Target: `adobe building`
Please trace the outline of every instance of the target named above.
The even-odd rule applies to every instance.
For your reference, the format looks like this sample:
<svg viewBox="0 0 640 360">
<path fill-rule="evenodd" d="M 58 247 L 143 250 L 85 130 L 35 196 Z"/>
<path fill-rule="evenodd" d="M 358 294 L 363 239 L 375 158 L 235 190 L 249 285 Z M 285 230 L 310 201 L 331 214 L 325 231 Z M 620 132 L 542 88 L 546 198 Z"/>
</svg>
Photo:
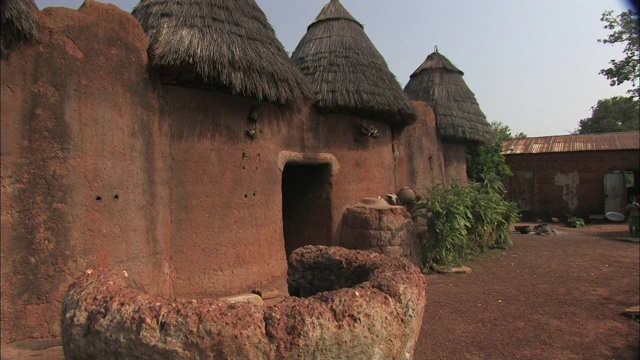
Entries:
<svg viewBox="0 0 640 360">
<path fill-rule="evenodd" d="M 566 219 L 567 214 L 578 216 L 586 221 L 590 218 L 601 218 L 608 212 L 616 212 L 624 214 L 629 197 L 640 194 L 639 170 L 640 166 L 640 134 L 635 131 L 602 134 L 552 136 L 514 139 L 504 142 L 502 152 L 514 176 L 506 180 L 507 197 L 517 203 L 526 220 L 544 219 L 548 220 L 552 217 Z"/>
<path fill-rule="evenodd" d="M 263 13 L 254 1 L 202 2 L 199 10 L 188 4 L 142 1 L 130 15 L 113 5 L 87 0 L 79 9 L 49 8 L 39 11 L 30 0 L 3 2 L 1 92 L 2 236 L 2 343 L 60 336 L 60 304 L 71 281 L 87 269 L 125 270 L 152 294 L 189 298 L 212 298 L 265 289 L 287 294 L 287 254 L 304 244 L 338 245 L 344 211 L 366 197 L 383 197 L 407 185 L 415 189 L 448 182 L 443 147 L 436 132 L 436 118 L 430 105 L 408 99 L 358 22 L 335 0 L 331 0 L 312 24 L 290 60 Z M 356 57 L 349 47 L 356 47 L 365 55 Z M 196 11 L 212 16 L 190 16 Z M 332 53 L 335 43 L 345 46 Z M 344 81 L 350 75 L 359 81 Z"/>
</svg>

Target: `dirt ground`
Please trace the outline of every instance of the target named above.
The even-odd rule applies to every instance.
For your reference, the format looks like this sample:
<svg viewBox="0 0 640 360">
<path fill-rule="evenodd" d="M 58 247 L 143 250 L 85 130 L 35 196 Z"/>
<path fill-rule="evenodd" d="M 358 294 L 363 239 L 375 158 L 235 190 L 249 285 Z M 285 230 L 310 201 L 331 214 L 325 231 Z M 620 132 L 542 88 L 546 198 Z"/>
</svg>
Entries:
<svg viewBox="0 0 640 360">
<path fill-rule="evenodd" d="M 621 315 L 625 308 L 639 305 L 640 255 L 638 242 L 617 241 L 613 239 L 628 236 L 626 224 L 599 224 L 576 229 L 551 225 L 559 234 L 549 236 L 513 234 L 515 247 L 507 250 L 494 250 L 479 260 L 465 264 L 473 269 L 472 274 L 427 275 L 427 302 L 426 313 L 415 354 L 415 360 L 545 359 L 581 359 L 598 360 L 639 359 L 639 323 Z"/>
<path fill-rule="evenodd" d="M 613 239 L 627 236 L 626 224 L 602 224 L 576 229 L 556 226 L 557 236 L 546 236 L 513 234 L 515 247 L 507 250 L 493 250 L 481 259 L 465 264 L 473 269 L 472 274 L 450 275 L 427 275 L 427 308 L 414 360 L 451 360 L 552 359 L 619 360 L 639 359 L 639 323 L 621 315 L 626 308 L 640 304 L 640 252 L 638 242 L 617 241 Z M 59 340 L 44 340 L 2 346 L 2 359 L 64 359 Z"/>
</svg>

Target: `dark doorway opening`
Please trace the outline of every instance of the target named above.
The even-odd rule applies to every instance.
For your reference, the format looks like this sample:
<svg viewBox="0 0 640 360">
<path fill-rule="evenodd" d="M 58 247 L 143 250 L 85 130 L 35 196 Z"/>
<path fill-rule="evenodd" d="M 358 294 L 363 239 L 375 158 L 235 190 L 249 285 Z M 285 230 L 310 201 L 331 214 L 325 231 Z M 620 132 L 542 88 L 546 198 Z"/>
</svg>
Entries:
<svg viewBox="0 0 640 360">
<path fill-rule="evenodd" d="M 513 176 L 508 179 L 508 189 L 507 196 L 509 200 L 517 203 L 519 208 L 520 216 L 522 221 L 531 221 L 535 215 L 533 212 L 534 182 L 533 171 L 514 171 Z"/>
<path fill-rule="evenodd" d="M 331 195 L 332 191 L 331 176 L 331 164 L 294 164 L 288 163 L 284 166 L 282 178 L 282 204 L 283 228 L 285 243 L 285 249 L 287 257 L 297 248 L 306 245 L 329 245 L 331 240 L 332 223 L 331 214 Z"/>
</svg>

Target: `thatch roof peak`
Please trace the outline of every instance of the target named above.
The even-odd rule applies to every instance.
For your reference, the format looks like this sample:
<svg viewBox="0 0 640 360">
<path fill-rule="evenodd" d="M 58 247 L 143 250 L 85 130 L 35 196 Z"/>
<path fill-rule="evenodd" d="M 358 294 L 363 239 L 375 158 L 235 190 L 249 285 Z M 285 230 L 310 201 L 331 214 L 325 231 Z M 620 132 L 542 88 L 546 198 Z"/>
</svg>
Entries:
<svg viewBox="0 0 640 360">
<path fill-rule="evenodd" d="M 411 77 L 416 75 L 423 71 L 438 70 L 443 70 L 458 73 L 461 75 L 465 74 L 460 70 L 448 59 L 443 55 L 439 53 L 437 46 L 436 46 L 433 53 L 431 53 L 419 67 L 412 73 Z"/>
<path fill-rule="evenodd" d="M 33 0 L 0 0 L 0 57 L 7 58 L 12 48 L 26 42 L 38 39 L 38 33 L 39 21 L 36 13 L 37 7 Z"/>
<path fill-rule="evenodd" d="M 269 23 L 266 16 L 254 0 L 186 0 L 178 1 L 156 0 L 142 0 L 134 9 L 132 13 L 141 24 L 149 39 L 148 53 L 151 66 L 157 70 L 164 82 L 190 86 L 203 87 L 274 103 L 289 103 L 304 99 L 311 99 L 312 95 L 306 80 L 290 60 L 283 46 L 276 37 L 275 32 Z"/>
<path fill-rule="evenodd" d="M 415 110 L 394 76 L 389 70 L 385 61 L 365 33 L 361 24 L 355 20 L 337 0 L 331 0 L 322 10 L 294 51 L 291 58 L 307 78 L 315 95 L 315 106 L 320 112 L 342 113 L 372 119 L 399 128 L 415 121 L 416 115 Z"/>
<path fill-rule="evenodd" d="M 412 100 L 423 101 L 433 107 L 436 117 L 436 126 L 440 137 L 443 141 L 479 144 L 491 143 L 494 139 L 495 135 L 484 114 L 481 110 L 473 92 L 468 87 L 463 79 L 463 72 L 455 67 L 448 59 L 439 53 L 436 49 L 412 75 L 404 90 Z"/>
<path fill-rule="evenodd" d="M 315 19 L 309 26 L 308 28 L 320 22 L 330 20 L 344 20 L 351 21 L 357 24 L 362 28 L 363 28 L 362 24 L 355 19 L 338 0 L 330 0 L 330 2 L 325 5 L 319 14 Z"/>
</svg>

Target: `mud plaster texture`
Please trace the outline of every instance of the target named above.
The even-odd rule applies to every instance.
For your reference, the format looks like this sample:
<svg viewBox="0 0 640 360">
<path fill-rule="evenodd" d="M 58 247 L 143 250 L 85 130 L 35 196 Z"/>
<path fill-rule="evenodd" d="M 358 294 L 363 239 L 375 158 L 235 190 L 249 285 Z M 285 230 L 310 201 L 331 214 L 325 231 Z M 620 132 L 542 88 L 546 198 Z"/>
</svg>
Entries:
<svg viewBox="0 0 640 360">
<path fill-rule="evenodd" d="M 426 301 L 426 284 L 423 276 L 417 268 L 404 259 L 394 259 L 371 252 L 348 250 L 339 247 L 305 246 L 294 251 L 289 260 L 290 291 L 299 296 L 287 298 L 273 306 L 261 306 L 248 302 L 231 304 L 218 300 L 186 299 L 170 300 L 149 295 L 127 273 L 95 270 L 88 271 L 71 285 L 63 303 L 62 328 L 63 348 L 67 359 L 228 359 L 232 358 L 265 359 L 410 359 L 420 330 Z"/>
<path fill-rule="evenodd" d="M 61 337 L 59 317 L 63 296 L 72 281 L 87 268 L 124 270 L 143 285 L 149 295 L 188 298 L 217 298 L 260 290 L 288 294 L 285 228 L 323 234 L 293 245 L 336 245 L 340 243 L 343 212 L 362 198 L 396 192 L 405 185 L 415 188 L 445 182 L 443 155 L 435 133 L 435 120 L 431 107 L 415 102 L 421 118 L 398 135 L 386 125 L 370 122 L 380 131 L 377 139 L 357 140 L 355 136 L 361 118 L 337 114 L 320 114 L 307 104 L 276 106 L 264 103 L 258 119 L 248 120 L 258 101 L 221 93 L 160 84 L 157 74 L 148 68 L 146 35 L 134 17 L 113 5 L 88 1 L 78 10 L 50 8 L 37 12 L 41 25 L 39 42 L 15 50 L 1 65 L 1 249 L 1 343 Z M 315 202 L 309 202 L 307 209 L 318 221 L 289 220 L 283 213 L 283 195 L 296 192 L 283 187 L 283 174 L 288 166 L 327 166 L 327 175 L 317 188 L 322 189 L 323 213 L 313 213 Z M 417 154 L 426 150 L 432 155 L 430 162 L 422 162 Z M 256 137 L 247 136 L 248 128 L 255 128 Z"/>
<path fill-rule="evenodd" d="M 60 8 L 38 12 L 42 26 L 40 43 L 13 53 L 8 60 L 2 62 L 2 140 L 2 343 L 28 338 L 45 338 L 59 335 L 59 309 L 68 284 L 88 265 L 125 267 L 145 280 L 163 273 L 162 225 L 162 217 L 157 205 L 164 192 L 156 186 L 155 174 L 161 160 L 155 150 L 154 138 L 157 130 L 151 120 L 157 109 L 147 96 L 153 93 L 146 67 L 146 39 L 134 17 L 111 5 L 89 3 L 78 11 Z M 155 291 L 162 287 L 161 281 L 153 285 L 149 282 L 150 291 Z"/>
<path fill-rule="evenodd" d="M 404 206 L 393 206 L 389 205 L 383 206 L 369 205 L 365 203 L 360 203 L 346 209 L 343 218 L 341 236 L 341 246 L 352 249 L 370 250 L 393 257 L 406 258 L 417 266 L 421 266 L 421 254 L 420 245 L 417 240 L 415 227 L 411 215 Z"/>
<path fill-rule="evenodd" d="M 462 144 L 448 143 L 442 143 L 444 155 L 447 185 L 451 185 L 454 181 L 461 185 L 466 185 L 468 182 L 466 172 L 466 145 Z"/>
<path fill-rule="evenodd" d="M 397 184 L 401 186 L 408 186 L 420 193 L 425 193 L 425 187 L 435 184 L 444 184 L 448 179 L 445 169 L 445 158 L 443 146 L 437 135 L 435 115 L 432 108 L 423 102 L 412 101 L 418 115 L 418 120 L 413 124 L 403 129 L 401 133 L 395 135 L 394 146 L 394 152 L 396 159 L 396 168 Z M 466 180 L 466 171 L 464 175 Z M 462 159 L 454 159 L 459 161 Z"/>
</svg>

